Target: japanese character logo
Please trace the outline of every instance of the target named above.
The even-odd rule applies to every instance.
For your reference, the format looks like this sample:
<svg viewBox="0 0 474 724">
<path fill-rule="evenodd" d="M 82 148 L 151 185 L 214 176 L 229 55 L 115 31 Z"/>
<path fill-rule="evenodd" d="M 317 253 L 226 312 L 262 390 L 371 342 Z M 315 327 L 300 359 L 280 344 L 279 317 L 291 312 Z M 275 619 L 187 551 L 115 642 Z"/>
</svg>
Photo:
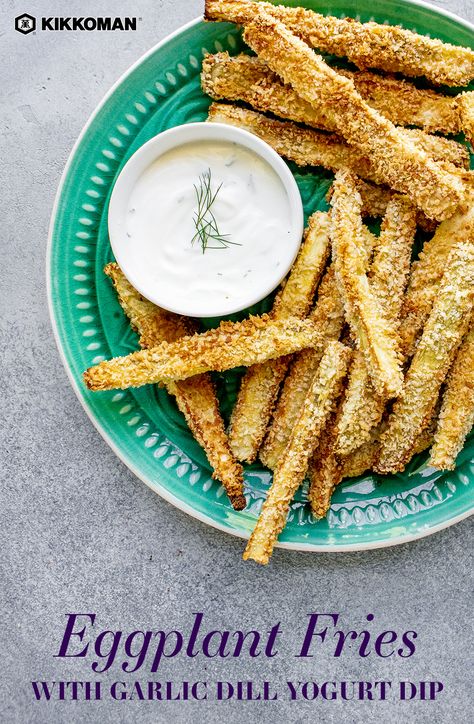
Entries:
<svg viewBox="0 0 474 724">
<path fill-rule="evenodd" d="M 36 30 L 36 18 L 28 14 L 25 13 L 15 18 L 15 29 L 19 32 L 26 35 Z"/>
</svg>

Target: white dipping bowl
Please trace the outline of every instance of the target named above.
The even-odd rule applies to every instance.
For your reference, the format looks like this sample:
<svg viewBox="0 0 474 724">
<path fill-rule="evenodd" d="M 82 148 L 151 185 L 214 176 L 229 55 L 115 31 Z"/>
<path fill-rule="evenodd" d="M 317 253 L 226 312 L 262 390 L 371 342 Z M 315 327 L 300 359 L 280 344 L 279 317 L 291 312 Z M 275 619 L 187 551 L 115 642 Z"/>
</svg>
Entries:
<svg viewBox="0 0 474 724">
<path fill-rule="evenodd" d="M 175 313 L 195 317 L 213 317 L 227 315 L 244 309 L 260 301 L 276 288 L 287 274 L 294 261 L 301 243 L 304 225 L 303 207 L 298 187 L 287 165 L 271 147 L 254 135 L 244 130 L 225 124 L 205 122 L 188 124 L 170 129 L 153 138 L 141 147 L 127 162 L 117 179 L 111 196 L 108 213 L 108 226 L 111 245 L 117 262 L 130 283 L 146 298 L 158 306 Z M 265 253 L 268 263 L 262 276 L 255 274 L 251 282 L 239 284 L 239 292 L 232 298 L 220 293 L 207 295 L 202 293 L 193 298 L 190 290 L 190 274 L 199 275 L 199 268 L 205 271 L 205 263 L 211 264 L 215 261 L 208 254 L 218 255 L 229 266 L 229 273 L 237 273 L 237 265 L 232 262 L 236 247 L 219 250 L 206 250 L 203 261 L 198 255 L 199 247 L 191 252 L 191 238 L 189 242 L 189 256 L 192 270 L 187 269 L 188 279 L 172 281 L 170 276 L 163 272 L 152 274 L 150 270 L 154 260 L 141 257 L 139 242 L 128 234 L 128 226 L 132 195 L 143 175 L 163 154 L 196 142 L 215 142 L 236 144 L 266 163 L 278 178 L 286 196 L 285 204 L 288 214 L 284 244 L 280 244 L 278 263 L 272 266 L 272 249 L 270 245 Z M 187 193 L 193 192 L 193 186 L 198 178 L 189 178 Z M 160 253 L 158 228 L 156 254 Z M 245 238 L 238 246 L 245 250 Z M 259 238 L 256 234 L 257 241 L 247 251 L 254 249 Z M 187 288 L 187 298 L 183 292 Z M 250 195 L 249 204 L 253 201 Z"/>
</svg>

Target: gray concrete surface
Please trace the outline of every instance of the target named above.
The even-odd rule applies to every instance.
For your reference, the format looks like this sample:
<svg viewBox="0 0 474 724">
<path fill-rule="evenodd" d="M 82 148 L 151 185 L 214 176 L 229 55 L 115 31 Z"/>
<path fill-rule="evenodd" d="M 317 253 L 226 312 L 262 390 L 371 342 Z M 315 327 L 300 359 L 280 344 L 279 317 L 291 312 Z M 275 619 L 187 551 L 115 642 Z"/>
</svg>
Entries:
<svg viewBox="0 0 474 724">
<path fill-rule="evenodd" d="M 159 498 L 129 472 L 95 431 L 71 390 L 53 341 L 46 303 L 44 262 L 48 223 L 57 184 L 72 144 L 90 113 L 117 76 L 157 40 L 201 12 L 201 0 L 45 2 L 0 1 L 0 25 L 2 61 L 1 148 L 2 245 L 1 298 L 2 399 L 1 438 L 1 604 L 2 636 L 0 718 L 2 722 L 228 722 L 378 722 L 466 722 L 472 703 L 472 519 L 409 546 L 355 554 L 313 556 L 277 550 L 271 567 L 263 569 L 241 563 L 242 542 L 194 521 Z M 117 666 L 106 680 L 270 680 L 283 687 L 285 680 L 443 680 L 446 690 L 437 702 L 237 702 L 34 702 L 31 680 L 93 680 L 89 659 L 56 660 L 66 611 L 97 612 L 99 628 L 189 629 L 193 611 L 205 611 L 208 628 L 268 628 L 280 620 L 284 632 L 277 658 L 234 661 L 180 657 L 168 660 L 158 675 L 124 674 Z M 409 659 L 358 659 L 353 648 L 338 660 L 324 647 L 314 659 L 295 659 L 296 640 L 310 611 L 339 611 L 345 628 L 363 626 L 367 612 L 376 614 L 373 629 L 418 630 L 417 654 Z M 66 13 L 71 15 L 134 14 L 144 18 L 134 34 L 55 33 L 24 38 L 13 31 L 13 17 L 23 12 Z M 437 4 L 474 21 L 473 0 L 440 0 Z"/>
</svg>

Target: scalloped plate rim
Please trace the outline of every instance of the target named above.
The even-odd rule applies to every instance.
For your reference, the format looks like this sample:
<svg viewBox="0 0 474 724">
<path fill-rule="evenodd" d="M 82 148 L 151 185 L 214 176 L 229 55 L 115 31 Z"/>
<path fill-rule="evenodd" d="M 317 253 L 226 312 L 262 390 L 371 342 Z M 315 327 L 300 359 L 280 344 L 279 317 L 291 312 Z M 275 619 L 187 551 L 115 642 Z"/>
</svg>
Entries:
<svg viewBox="0 0 474 724">
<path fill-rule="evenodd" d="M 151 483 L 136 467 L 134 463 L 126 456 L 109 436 L 89 407 L 70 369 L 61 341 L 53 304 L 51 267 L 52 259 L 53 234 L 57 212 L 65 181 L 75 154 L 92 122 L 110 97 L 126 78 L 150 56 L 175 37 L 202 21 L 202 15 L 181 26 L 166 36 L 137 59 L 116 81 L 108 90 L 89 117 L 82 129 L 71 150 L 61 176 L 53 205 L 48 233 L 46 256 L 46 288 L 48 309 L 54 337 L 60 358 L 70 383 L 85 412 L 98 432 L 115 454 L 128 469 L 154 492 L 175 507 L 197 520 L 218 530 L 242 539 L 248 539 L 249 534 L 228 527 L 201 513 L 175 496 L 158 482 Z M 321 544 L 297 542 L 277 542 L 277 548 L 307 552 L 332 553 L 352 552 L 396 546 L 426 537 L 458 523 L 474 514 L 474 503 L 466 511 L 434 525 L 427 525 L 414 533 L 410 533 L 380 541 L 346 544 Z M 452 19 L 474 32 L 474 24 L 445 9 L 437 7 L 423 0 L 404 0 L 409 4 L 427 8 L 434 12 Z"/>
</svg>

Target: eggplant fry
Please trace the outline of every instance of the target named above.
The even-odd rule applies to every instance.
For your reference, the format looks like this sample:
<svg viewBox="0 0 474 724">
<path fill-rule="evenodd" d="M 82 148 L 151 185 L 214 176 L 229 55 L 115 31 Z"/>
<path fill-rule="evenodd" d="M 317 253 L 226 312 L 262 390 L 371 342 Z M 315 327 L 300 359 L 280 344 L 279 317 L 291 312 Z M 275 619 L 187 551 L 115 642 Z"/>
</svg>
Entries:
<svg viewBox="0 0 474 724">
<path fill-rule="evenodd" d="M 229 442 L 233 453 L 238 460 L 252 463 L 255 459 L 266 431 L 280 386 L 288 368 L 290 357 L 286 356 L 249 367 L 242 380 L 236 404 L 231 415 L 229 431 Z M 309 310 L 315 291 L 329 254 L 329 220 L 326 213 L 317 212 L 310 217 L 300 252 L 287 280 L 276 299 L 271 315 L 275 319 L 285 319 L 289 317 L 305 317 Z"/>
<path fill-rule="evenodd" d="M 301 127 L 290 121 L 283 121 L 268 117 L 260 113 L 234 105 L 219 103 L 212 103 L 208 112 L 208 121 L 233 125 L 253 133 L 270 145 L 281 155 L 301 166 L 319 166 L 335 172 L 343 168 L 349 168 L 361 178 L 379 185 L 385 183 L 386 175 L 380 172 L 367 155 L 350 146 L 339 135 L 320 132 L 313 129 Z M 474 184 L 469 172 L 449 166 L 461 178 L 467 175 L 470 184 Z M 415 144 L 419 138 L 415 133 Z M 439 151 L 444 154 L 444 147 Z M 420 215 L 424 213 L 420 210 Z"/>
<path fill-rule="evenodd" d="M 397 26 L 384 25 L 373 22 L 361 23 L 351 18 L 339 18 L 324 15 L 299 7 L 275 6 L 265 2 L 249 2 L 245 0 L 205 0 L 205 20 L 224 21 L 246 25 L 262 10 L 281 21 L 294 33 L 311 46 L 319 51 L 347 58 L 362 70 L 375 67 L 388 72 L 401 73 L 410 77 L 424 76 L 433 83 L 455 86 L 467 86 L 474 77 L 474 50 L 445 43 L 440 40 L 426 37 Z"/>
<path fill-rule="evenodd" d="M 295 355 L 276 407 L 268 434 L 260 451 L 260 459 L 269 469 L 274 469 L 282 455 L 287 444 L 292 430 L 321 359 L 322 349 L 310 348 Z M 344 309 L 335 274 L 335 267 L 333 262 L 327 270 L 319 287 L 317 301 L 310 317 L 321 332 L 322 338 L 327 342 L 339 339 L 345 320 Z M 376 240 L 367 227 L 363 226 L 361 253 L 364 265 L 368 266 Z"/>
<path fill-rule="evenodd" d="M 357 477 L 372 469 L 377 459 L 380 445 L 379 437 L 380 433 L 380 428 L 373 428 L 369 439 L 357 449 L 352 452 L 347 456 L 341 459 L 342 473 L 342 479 L 346 478 Z"/>
<path fill-rule="evenodd" d="M 379 176 L 367 157 L 350 147 L 338 136 L 334 134 L 329 135 L 309 128 L 303 128 L 291 122 L 273 119 L 255 111 L 228 104 L 212 103 L 208 112 L 208 121 L 233 125 L 253 133 L 270 145 L 276 152 L 300 166 L 320 166 L 334 172 L 342 168 L 351 168 L 359 177 L 379 184 L 384 180 Z"/>
<path fill-rule="evenodd" d="M 341 459 L 343 470 L 343 478 L 357 477 L 372 469 L 376 462 L 379 454 L 380 446 L 380 439 L 381 435 L 386 428 L 386 423 L 382 422 L 381 424 L 372 430 L 369 440 L 347 456 Z M 436 411 L 434 412 L 430 424 L 422 430 L 414 445 L 413 454 L 419 454 L 430 448 L 433 442 L 436 426 L 437 416 Z"/>
<path fill-rule="evenodd" d="M 360 252 L 361 218 L 362 201 L 357 189 L 357 179 L 348 171 L 340 171 L 336 176 L 332 201 L 332 239 L 336 273 L 348 320 L 358 347 L 364 355 L 372 383 L 377 394 L 385 399 L 395 397 L 400 393 L 403 381 L 398 351 L 398 339 L 394 325 L 388 318 L 376 296 L 371 289 L 365 270 L 364 259 Z"/>
<path fill-rule="evenodd" d="M 473 150 L 474 148 L 474 91 L 469 91 L 458 96 L 458 101 L 460 110 L 461 126 L 466 138 Z"/>
<path fill-rule="evenodd" d="M 320 362 L 322 354 L 322 348 L 307 349 L 295 355 L 281 392 L 268 433 L 260 450 L 260 460 L 271 469 L 275 469 L 288 443 L 291 433 Z M 326 342 L 338 340 L 344 323 L 344 311 L 342 301 L 337 286 L 333 264 L 326 271 L 319 288 L 317 302 L 310 317 L 321 334 L 322 339 Z"/>
<path fill-rule="evenodd" d="M 104 269 L 104 273 L 111 279 L 117 294 L 118 300 L 124 312 L 129 319 L 131 326 L 139 335 L 139 343 L 142 348 L 154 347 L 162 341 L 173 342 L 184 336 L 196 333 L 197 327 L 192 319 L 175 314 L 162 309 L 143 297 L 130 283 L 116 263 L 108 263 Z"/>
<path fill-rule="evenodd" d="M 435 299 L 445 270 L 449 255 L 455 242 L 464 240 L 474 244 L 474 204 L 467 212 L 457 214 L 450 219 L 440 224 L 432 238 L 425 243 L 418 259 L 413 262 L 410 278 L 401 313 L 400 335 L 401 351 L 404 357 L 411 357 L 416 349 L 416 345 L 431 311 Z"/>
<path fill-rule="evenodd" d="M 357 187 L 362 199 L 362 216 L 378 217 L 382 218 L 385 216 L 388 204 L 394 193 L 389 188 L 372 184 L 359 179 Z M 417 226 L 428 232 L 434 232 L 437 227 L 436 222 L 430 220 L 417 208 L 416 215 Z M 329 202 L 332 195 L 332 186 L 327 195 L 327 199 Z"/>
<path fill-rule="evenodd" d="M 381 233 L 374 260 L 368 276 L 371 289 L 394 330 L 398 330 L 400 310 L 409 273 L 411 252 L 416 228 L 416 210 L 404 197 L 394 196 L 387 206 L 387 211 L 382 224 Z M 337 439 L 336 450 L 339 455 L 346 456 L 356 450 L 370 438 L 371 431 L 381 421 L 385 407 L 386 399 L 375 392 L 363 354 L 358 350 L 354 355 L 349 376 L 349 381 L 337 426 Z"/>
<path fill-rule="evenodd" d="M 262 508 L 259 518 L 243 555 L 244 560 L 251 559 L 261 564 L 268 563 L 279 534 L 285 525 L 290 503 L 297 489 L 303 480 L 307 471 L 309 459 L 316 445 L 319 436 L 329 416 L 334 409 L 341 391 L 351 353 L 350 349 L 338 342 L 330 342 L 325 350 L 319 367 L 305 400 L 299 417 L 292 432 L 290 440 L 283 456 L 275 470 L 272 484 Z"/>
<path fill-rule="evenodd" d="M 260 112 L 270 112 L 282 118 L 305 124 L 314 128 L 333 132 L 339 129 L 333 113 L 334 104 L 326 105 L 312 105 L 300 97 L 291 86 L 286 85 L 258 58 L 245 55 L 231 56 L 227 53 L 205 56 L 201 78 L 202 89 L 215 100 L 244 101 Z M 464 169 L 469 169 L 469 152 L 464 145 L 453 140 L 430 134 L 418 129 L 405 129 L 399 128 L 400 132 L 408 141 L 412 141 L 424 149 L 433 160 L 449 163 Z M 343 75 L 353 80 L 357 90 L 356 75 L 344 72 Z M 400 102 L 392 104 L 394 109 L 400 108 Z M 373 75 L 375 81 L 383 78 Z M 413 119 L 409 119 L 408 123 L 413 125 Z M 391 121 L 390 115 L 384 114 Z"/>
<path fill-rule="evenodd" d="M 390 121 L 382 116 L 365 102 L 356 90 L 353 82 L 335 71 L 304 42 L 292 33 L 286 26 L 260 9 L 254 20 L 245 26 L 244 39 L 263 61 L 300 95 L 314 107 L 330 105 L 339 132 L 349 144 L 367 156 L 383 181 L 397 191 L 408 194 L 416 205 L 423 209 L 429 218 L 440 220 L 451 217 L 464 201 L 466 190 L 465 185 L 459 178 L 431 160 L 424 150 L 409 142 Z"/>
<path fill-rule="evenodd" d="M 366 101 L 370 105 L 398 126 L 415 126 L 421 128 L 430 133 L 457 134 L 463 130 L 460 110 L 457 96 L 448 96 L 432 90 L 419 88 L 406 80 L 390 76 L 383 76 L 377 73 L 360 71 L 354 72 L 339 69 L 338 72 L 352 79 L 357 90 Z"/>
<path fill-rule="evenodd" d="M 213 478 L 221 482 L 234 509 L 241 510 L 247 505 L 243 492 L 243 468 L 235 459 L 231 451 L 221 415 L 213 383 L 208 373 L 179 382 L 167 384 L 167 391 L 175 397 L 178 407 L 183 414 L 194 437 L 203 448 L 213 471 Z M 141 296 L 128 281 L 117 264 L 109 263 L 103 271 L 111 278 L 117 293 L 119 301 L 133 328 L 139 333 L 141 347 L 146 348 L 155 346 L 162 341 L 172 342 L 195 331 L 192 321 L 161 309 Z"/>
<path fill-rule="evenodd" d="M 308 497 L 313 515 L 317 520 L 325 517 L 330 507 L 331 498 L 335 488 L 343 480 L 343 465 L 335 450 L 337 421 L 337 413 L 333 413 L 326 426 L 321 434 L 316 448 L 310 460 L 308 468 L 309 486 Z"/>
<path fill-rule="evenodd" d="M 429 464 L 441 470 L 454 470 L 456 458 L 463 446 L 464 442 L 474 423 L 474 325 L 470 329 L 459 349 L 451 369 L 448 375 L 433 445 L 431 452 Z"/>
<path fill-rule="evenodd" d="M 202 333 L 184 337 L 173 343 L 163 342 L 152 348 L 102 362 L 86 371 L 84 377 L 87 387 L 92 390 L 126 389 L 152 383 L 167 383 L 210 371 L 222 371 L 239 366 L 248 366 L 321 344 L 321 336 L 312 321 L 292 318 L 281 321 L 273 320 L 266 314 L 259 317 L 251 317 L 241 322 L 222 322 L 219 327 Z"/>
<path fill-rule="evenodd" d="M 406 377 L 402 396 L 395 404 L 386 429 L 382 436 L 380 455 L 375 468 L 378 472 L 385 473 L 402 471 L 412 455 L 416 440 L 430 419 L 437 400 L 440 387 L 444 380 L 460 343 L 469 326 L 474 304 L 474 245 L 464 242 L 455 244 L 449 257 L 445 272 L 434 304 Z"/>
</svg>

